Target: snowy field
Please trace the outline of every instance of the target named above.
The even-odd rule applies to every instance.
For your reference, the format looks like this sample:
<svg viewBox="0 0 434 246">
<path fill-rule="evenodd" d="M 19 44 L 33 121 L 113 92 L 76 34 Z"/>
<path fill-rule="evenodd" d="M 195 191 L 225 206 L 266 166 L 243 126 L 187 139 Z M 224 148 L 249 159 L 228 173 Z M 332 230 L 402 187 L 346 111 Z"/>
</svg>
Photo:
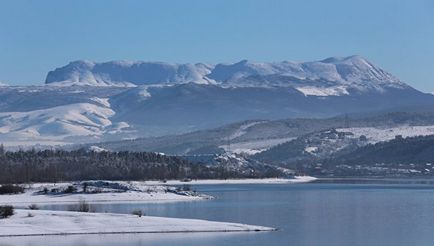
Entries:
<svg viewBox="0 0 434 246">
<path fill-rule="evenodd" d="M 109 234 L 132 233 L 168 233 L 191 232 L 231 232 L 254 231 L 269 231 L 276 230 L 273 228 L 233 223 L 217 222 L 202 220 L 185 219 L 154 217 L 145 216 L 139 217 L 135 215 L 102 213 L 89 213 L 54 211 L 31 210 L 16 210 L 16 214 L 9 218 L 0 220 L 0 237 L 13 236 L 59 235 L 94 234 Z"/>
</svg>

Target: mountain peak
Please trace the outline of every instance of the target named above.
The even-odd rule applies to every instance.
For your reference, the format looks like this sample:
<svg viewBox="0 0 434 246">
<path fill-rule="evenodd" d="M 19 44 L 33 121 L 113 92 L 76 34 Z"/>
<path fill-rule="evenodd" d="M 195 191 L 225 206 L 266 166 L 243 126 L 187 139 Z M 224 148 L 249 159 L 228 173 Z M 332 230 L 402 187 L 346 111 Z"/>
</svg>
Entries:
<svg viewBox="0 0 434 246">
<path fill-rule="evenodd" d="M 80 67 L 87 68 L 92 68 L 95 64 L 94 62 L 87 60 L 76 60 L 71 62 L 66 66 Z"/>
<path fill-rule="evenodd" d="M 359 55 L 350 55 L 352 56 L 340 57 L 330 57 L 320 61 L 320 62 L 327 63 L 333 63 L 350 62 L 369 62 L 365 58 Z"/>
</svg>

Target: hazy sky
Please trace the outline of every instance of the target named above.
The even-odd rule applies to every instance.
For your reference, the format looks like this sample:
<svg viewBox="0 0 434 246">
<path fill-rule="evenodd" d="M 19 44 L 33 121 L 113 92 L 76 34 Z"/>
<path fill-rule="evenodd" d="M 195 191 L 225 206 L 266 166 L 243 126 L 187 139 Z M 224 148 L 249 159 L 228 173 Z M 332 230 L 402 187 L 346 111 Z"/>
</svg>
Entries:
<svg viewBox="0 0 434 246">
<path fill-rule="evenodd" d="M 394 74 L 417 89 L 434 92 L 434 0 L 357 0 L 278 1 L 264 0 L 218 0 L 214 1 L 198 0 L 113 1 L 109 0 L 48 0 L 42 1 L 0 0 L 0 80 L 12 85 L 23 84 L 42 84 L 48 71 L 74 60 L 82 59 L 105 61 L 118 59 L 181 62 L 233 62 L 245 59 L 260 61 L 276 61 L 287 60 L 304 61 L 317 60 L 332 56 L 362 55 L 375 64 Z"/>
</svg>

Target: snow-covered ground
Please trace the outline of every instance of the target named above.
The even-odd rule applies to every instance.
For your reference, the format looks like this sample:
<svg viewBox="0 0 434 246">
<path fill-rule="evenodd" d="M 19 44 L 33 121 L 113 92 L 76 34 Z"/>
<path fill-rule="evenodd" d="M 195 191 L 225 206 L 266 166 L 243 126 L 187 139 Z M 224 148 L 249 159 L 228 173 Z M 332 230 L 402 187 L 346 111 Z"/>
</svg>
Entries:
<svg viewBox="0 0 434 246">
<path fill-rule="evenodd" d="M 9 218 L 0 220 L 0 237 L 13 236 L 60 235 L 89 234 L 108 234 L 131 233 L 161 233 L 184 232 L 229 232 L 252 231 L 269 231 L 276 230 L 273 228 L 233 223 L 217 222 L 202 220 L 185 219 L 154 217 L 143 216 L 139 217 L 135 215 L 102 213 L 88 213 L 57 211 L 29 210 L 16 210 L 16 214 Z"/>
<path fill-rule="evenodd" d="M 189 184 L 193 185 L 212 184 L 283 184 L 302 183 L 311 182 L 317 179 L 317 178 L 310 176 L 297 176 L 293 179 L 277 178 L 254 179 L 238 179 L 216 180 L 194 180 L 187 182 L 176 180 L 169 180 L 164 184 L 171 185 L 178 185 Z M 153 185 L 163 184 L 159 181 L 146 181 L 146 184 L 150 185 L 155 184 Z"/>
<path fill-rule="evenodd" d="M 40 183 L 34 184 L 27 188 L 23 194 L 9 195 L 0 195 L 0 204 L 6 204 L 21 207 L 26 207 L 32 204 L 40 205 L 49 204 L 75 204 L 81 201 L 85 201 L 89 203 L 122 203 L 126 202 L 131 203 L 159 203 L 185 201 L 193 201 L 213 198 L 202 194 L 196 194 L 195 192 L 181 191 L 177 191 L 174 187 L 170 187 L 161 185 L 149 185 L 142 182 L 116 182 L 100 181 L 109 184 L 109 186 L 94 186 L 89 185 L 86 193 L 82 192 L 82 183 L 73 185 L 78 191 L 70 194 L 61 192 L 71 185 L 71 183 L 45 184 Z M 44 187 L 48 191 L 46 195 L 43 191 Z M 90 182 L 100 182 L 98 181 L 87 181 Z M 51 192 L 53 189 L 58 191 Z M 111 186 L 116 188 L 108 187 Z"/>
</svg>

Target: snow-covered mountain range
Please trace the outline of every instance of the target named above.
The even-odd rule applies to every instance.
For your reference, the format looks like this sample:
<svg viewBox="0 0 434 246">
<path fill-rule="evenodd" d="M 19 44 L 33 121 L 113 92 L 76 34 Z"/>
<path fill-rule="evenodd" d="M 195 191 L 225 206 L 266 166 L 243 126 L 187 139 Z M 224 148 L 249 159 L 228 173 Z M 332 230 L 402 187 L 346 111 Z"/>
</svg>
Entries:
<svg viewBox="0 0 434 246">
<path fill-rule="evenodd" d="M 87 61 L 76 61 L 48 73 L 45 86 L 30 86 L 24 87 L 4 86 L 0 87 L 0 141 L 7 145 L 56 144 L 96 142 L 173 134 L 177 134 L 220 126 L 225 124 L 247 120 L 270 120 L 299 117 L 328 117 L 341 114 L 376 111 L 395 111 L 404 108 L 421 108 L 434 106 L 434 95 L 421 92 L 409 86 L 392 75 L 359 56 L 351 56 L 342 58 L 329 58 L 324 60 L 311 62 L 254 62 L 245 60 L 231 64 L 177 64 L 158 62 L 140 62 L 118 61 L 99 63 Z"/>
<path fill-rule="evenodd" d="M 293 87 L 304 94 L 320 96 L 349 94 L 351 90 L 365 91 L 374 89 L 380 91 L 386 88 L 403 88 L 407 86 L 397 78 L 372 64 L 360 56 L 352 56 L 341 58 L 335 57 L 313 62 L 294 62 L 290 61 L 263 63 L 244 60 L 231 64 L 222 64 L 212 65 L 200 63 L 194 64 L 178 64 L 158 62 L 140 62 L 118 61 L 99 63 L 87 61 L 74 61 L 65 66 L 49 72 L 46 79 L 46 84 L 57 85 L 80 85 L 103 86 L 113 86 L 192 83 L 203 84 L 218 84 L 228 86 L 276 86 Z"/>
</svg>

